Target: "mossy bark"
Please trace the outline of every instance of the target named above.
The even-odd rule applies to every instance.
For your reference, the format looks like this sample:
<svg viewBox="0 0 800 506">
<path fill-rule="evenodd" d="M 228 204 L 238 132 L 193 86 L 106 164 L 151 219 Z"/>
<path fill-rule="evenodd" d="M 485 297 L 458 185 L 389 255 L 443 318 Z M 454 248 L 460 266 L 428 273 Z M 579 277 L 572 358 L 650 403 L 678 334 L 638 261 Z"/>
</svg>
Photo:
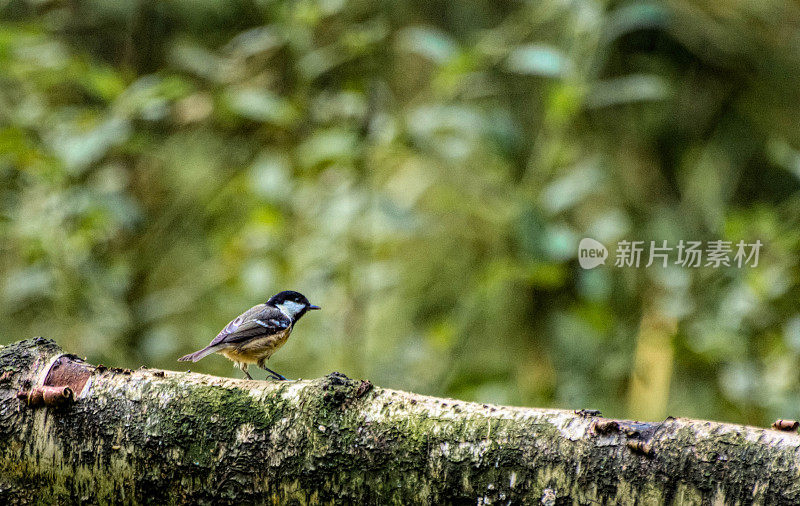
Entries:
<svg viewBox="0 0 800 506">
<path fill-rule="evenodd" d="M 16 394 L 40 385 L 53 359 L 63 352 L 51 341 L 37 338 L 0 348 L 0 504 L 59 503 L 245 504 L 250 503 L 305 504 L 327 503 L 410 504 L 452 503 L 505 504 L 800 504 L 800 437 L 795 433 L 674 418 L 659 423 L 613 422 L 590 413 L 492 406 L 423 396 L 380 388 L 335 373 L 317 380 L 280 382 L 233 380 L 192 373 L 147 370 L 94 370 L 74 403 L 60 406 L 30 406 Z"/>
</svg>

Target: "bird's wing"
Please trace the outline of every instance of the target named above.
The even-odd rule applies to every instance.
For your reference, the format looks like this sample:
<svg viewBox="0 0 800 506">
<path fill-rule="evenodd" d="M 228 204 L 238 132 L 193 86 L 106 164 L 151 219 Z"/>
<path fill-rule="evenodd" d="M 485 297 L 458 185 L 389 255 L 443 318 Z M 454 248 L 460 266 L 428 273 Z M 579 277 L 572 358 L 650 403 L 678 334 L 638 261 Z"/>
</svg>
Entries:
<svg viewBox="0 0 800 506">
<path fill-rule="evenodd" d="M 260 303 L 230 322 L 216 337 L 208 347 L 229 343 L 233 344 L 257 336 L 265 336 L 280 332 L 291 326 L 291 320 L 279 310 L 270 306 Z"/>
</svg>

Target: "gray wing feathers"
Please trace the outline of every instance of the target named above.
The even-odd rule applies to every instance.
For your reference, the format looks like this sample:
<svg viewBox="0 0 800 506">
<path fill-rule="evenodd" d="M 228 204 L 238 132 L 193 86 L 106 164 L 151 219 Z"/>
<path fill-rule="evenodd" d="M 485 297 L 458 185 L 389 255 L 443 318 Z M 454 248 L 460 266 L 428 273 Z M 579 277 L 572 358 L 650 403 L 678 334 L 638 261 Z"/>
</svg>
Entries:
<svg viewBox="0 0 800 506">
<path fill-rule="evenodd" d="M 287 328 L 291 325 L 291 321 L 282 313 L 277 309 L 262 304 L 252 308 L 228 324 L 208 346 L 213 346 L 225 343 L 236 343 L 255 336 L 274 334 Z"/>
<path fill-rule="evenodd" d="M 291 320 L 276 308 L 260 304 L 250 309 L 230 322 L 215 338 L 208 346 L 198 351 L 180 358 L 179 361 L 197 361 L 212 353 L 253 337 L 271 335 L 286 329 L 291 325 Z"/>
</svg>

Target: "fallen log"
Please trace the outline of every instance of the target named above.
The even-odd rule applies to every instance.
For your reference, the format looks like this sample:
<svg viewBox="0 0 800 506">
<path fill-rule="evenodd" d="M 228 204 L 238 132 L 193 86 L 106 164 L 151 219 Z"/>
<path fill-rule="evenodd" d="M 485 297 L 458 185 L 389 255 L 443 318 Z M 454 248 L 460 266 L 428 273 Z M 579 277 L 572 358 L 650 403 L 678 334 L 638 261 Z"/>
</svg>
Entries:
<svg viewBox="0 0 800 506">
<path fill-rule="evenodd" d="M 322 503 L 415 504 L 448 503 L 499 504 L 799 504 L 800 496 L 800 436 L 794 431 L 766 429 L 704 421 L 669 418 L 659 423 L 604 419 L 597 412 L 505 407 L 437 398 L 381 388 L 334 373 L 320 379 L 282 382 L 237 380 L 194 373 L 148 369 L 130 370 L 93 366 L 63 352 L 53 341 L 38 338 L 0 347 L 0 504 L 59 503 L 147 503 L 170 504 Z"/>
</svg>

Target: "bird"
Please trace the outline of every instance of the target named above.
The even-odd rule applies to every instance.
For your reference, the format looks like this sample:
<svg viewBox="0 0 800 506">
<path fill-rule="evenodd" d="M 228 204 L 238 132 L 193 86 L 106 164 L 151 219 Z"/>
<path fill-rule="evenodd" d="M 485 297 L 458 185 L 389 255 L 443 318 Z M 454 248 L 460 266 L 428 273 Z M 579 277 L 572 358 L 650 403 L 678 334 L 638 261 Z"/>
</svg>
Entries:
<svg viewBox="0 0 800 506">
<path fill-rule="evenodd" d="M 178 361 L 189 361 L 196 362 L 212 353 L 218 353 L 226 357 L 242 370 L 248 379 L 253 379 L 248 372 L 248 364 L 255 364 L 269 373 L 272 379 L 286 381 L 285 377 L 266 367 L 266 362 L 288 339 L 294 326 L 307 311 L 322 309 L 318 306 L 312 305 L 304 295 L 296 291 L 286 290 L 276 294 L 263 303 L 254 306 L 231 321 L 205 348 L 179 358 Z"/>
</svg>

